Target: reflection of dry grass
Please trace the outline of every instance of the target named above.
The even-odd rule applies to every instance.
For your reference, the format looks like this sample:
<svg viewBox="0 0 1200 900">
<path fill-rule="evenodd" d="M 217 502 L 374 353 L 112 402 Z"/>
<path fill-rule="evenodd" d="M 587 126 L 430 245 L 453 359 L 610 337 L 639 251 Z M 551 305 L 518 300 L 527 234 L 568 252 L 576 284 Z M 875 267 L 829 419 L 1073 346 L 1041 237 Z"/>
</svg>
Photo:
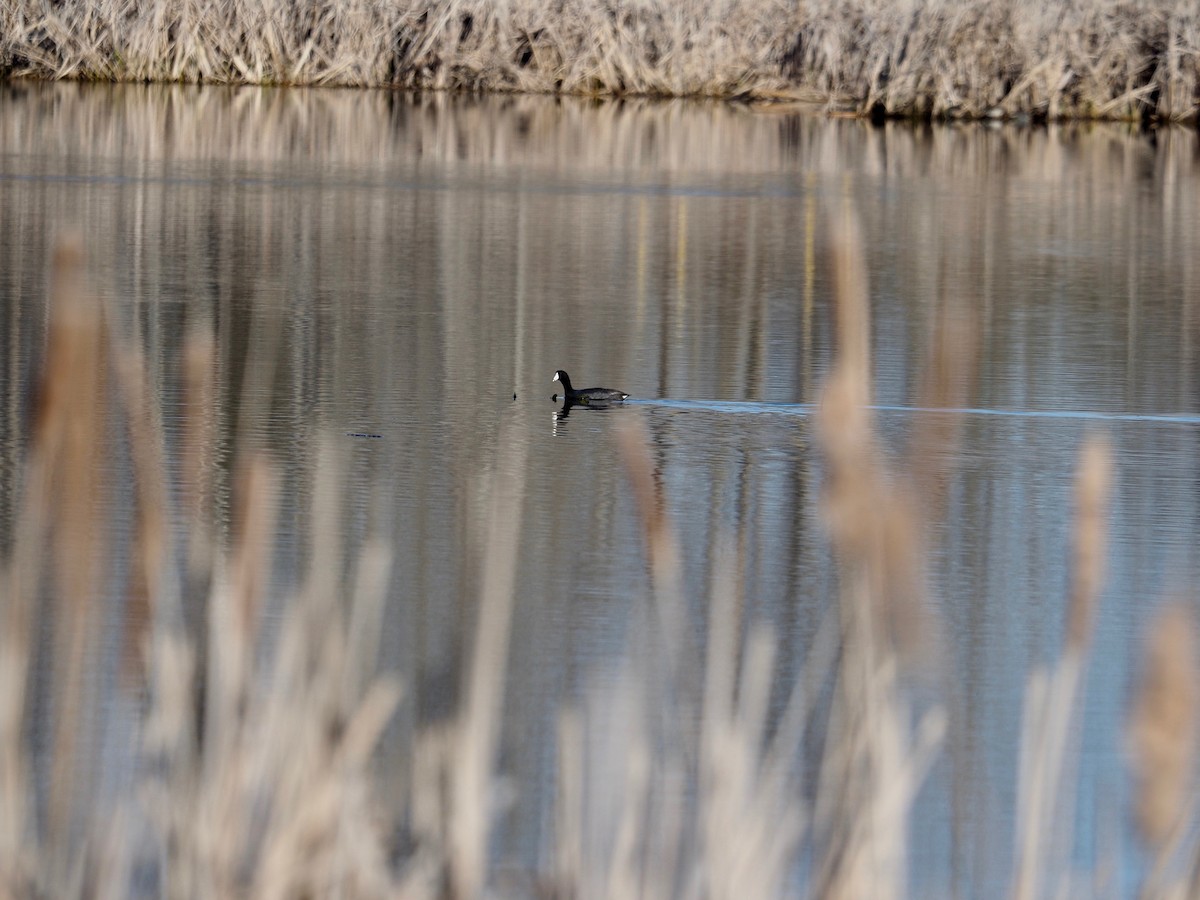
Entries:
<svg viewBox="0 0 1200 900">
<path fill-rule="evenodd" d="M 400 793 L 385 793 L 377 748 L 405 691 L 376 664 L 389 563 L 387 549 L 369 541 L 345 588 L 336 526 L 324 525 L 308 581 L 293 595 L 274 639 L 261 628 L 275 532 L 277 474 L 268 456 L 247 455 L 237 482 L 237 522 L 227 555 L 207 537 L 205 454 L 215 398 L 205 375 L 212 342 L 194 335 L 183 360 L 190 423 L 181 452 L 189 548 L 170 548 L 163 440 L 138 355 L 114 349 L 100 310 L 83 289 L 81 251 L 69 241 L 56 254 L 53 322 L 24 485 L 20 535 L 3 582 L 0 640 L 0 896 L 442 896 L 479 897 L 497 885 L 488 858 L 499 788 L 496 775 L 525 467 L 517 449 L 505 449 L 496 467 L 477 630 L 460 714 L 415 736 Z M 645 531 L 655 595 L 621 677 L 560 714 L 553 860 L 538 887 L 554 896 L 773 896 L 890 897 L 907 893 L 910 810 L 948 727 L 941 705 L 909 698 L 902 670 L 935 639 L 934 617 L 923 604 L 923 527 L 949 474 L 941 463 L 923 465 L 919 434 L 907 469 L 887 465 L 871 419 L 868 303 L 856 230 L 846 219 L 833 235 L 839 354 L 821 400 L 819 428 L 827 469 L 824 509 L 839 572 L 839 597 L 794 683 L 778 685 L 777 636 L 742 616 L 736 539 L 717 547 L 704 638 L 698 642 L 679 576 L 680 552 L 645 434 L 636 424 L 618 437 Z M 1086 444 L 1077 481 L 1074 574 L 1063 660 L 1031 678 L 1022 753 L 1015 895 L 1024 897 L 1062 886 L 1063 830 L 1070 834 L 1071 726 L 1101 578 L 1111 463 L 1105 442 Z M 1197 676 L 1190 622 L 1177 614 L 1157 627 L 1131 730 L 1144 834 L 1160 860 L 1187 856 Z M 95 684 L 104 664 L 96 624 L 111 616 L 97 590 L 96 561 L 115 551 L 101 522 L 101 476 L 117 454 L 100 424 L 116 419 L 127 426 L 137 511 L 132 540 L 126 641 L 145 653 L 136 684 L 124 678 L 103 698 Z M 337 523 L 340 456 L 328 445 L 318 450 L 314 519 Z M 930 370 L 930 396 L 951 398 L 966 368 L 942 335 Z M 1160 861 L 1150 885 L 1154 894 L 1181 890 L 1178 872 Z M 56 725 L 35 757 L 26 722 L 49 716 Z M 200 586 L 206 622 L 183 615 Z M 39 660 L 33 646 L 42 632 L 54 635 L 50 657 Z M 111 732 L 90 712 L 100 701 L 117 722 Z M 38 771 L 52 774 L 49 792 L 36 788 Z M 48 677 L 50 706 L 32 686 Z"/>
<path fill-rule="evenodd" d="M 573 0 L 560 3 L 404 0 L 366 4 L 325 0 L 296 6 L 228 0 L 215 4 L 161 0 L 130 7 L 113 2 L 48 6 L 35 0 L 16 0 L 0 10 L 0 67 L 47 77 L 271 84 L 393 85 L 420 88 L 616 94 L 798 96 L 847 101 L 861 112 L 877 107 L 902 115 L 970 115 L 1028 113 L 1041 116 L 1126 117 L 1148 114 L 1177 119 L 1196 115 L 1200 19 L 1187 4 L 1159 0 L 1139 8 L 1121 0 L 1094 0 L 1065 7 L 1023 0 L 1001 5 L 984 0 L 932 0 L 921 5 L 856 0 L 782 5 L 769 0 L 728 0 L 717 5 L 645 0 L 618 4 Z"/>
</svg>

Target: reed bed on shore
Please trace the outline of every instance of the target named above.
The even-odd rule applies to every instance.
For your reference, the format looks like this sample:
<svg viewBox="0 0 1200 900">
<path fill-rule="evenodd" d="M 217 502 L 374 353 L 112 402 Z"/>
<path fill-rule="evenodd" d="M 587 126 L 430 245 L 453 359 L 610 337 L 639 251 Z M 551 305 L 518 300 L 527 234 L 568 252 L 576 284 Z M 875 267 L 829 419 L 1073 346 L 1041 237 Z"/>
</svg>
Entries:
<svg viewBox="0 0 1200 900">
<path fill-rule="evenodd" d="M 417 89 L 617 95 L 696 96 L 804 100 L 859 114 L 929 117 L 1000 117 L 1195 120 L 1200 103 L 1200 10 L 1184 0 L 1076 0 L 1048 5 L 1032 0 L 838 0 L 830 1 L 734 0 L 702 5 L 675 0 L 563 0 L 559 3 L 403 0 L 317 0 L 303 4 L 234 0 L 211 4 L 185 0 L 149 0 L 143 3 L 47 4 L 31 0 L 15 0 L 0 10 L 0 74 L 103 80 L 403 87 Z"/>
<path fill-rule="evenodd" d="M 905 673 L 936 654 L 938 623 L 925 602 L 923 566 L 950 472 L 940 455 L 956 439 L 956 416 L 929 412 L 905 461 L 888 461 L 871 419 L 868 292 L 856 229 L 848 218 L 832 234 L 838 353 L 820 402 L 819 433 L 825 460 L 825 519 L 839 573 L 838 595 L 797 678 L 778 684 L 776 635 L 742 618 L 735 535 L 714 565 L 703 640 L 690 620 L 677 537 L 641 426 L 624 427 L 617 438 L 642 524 L 652 589 L 619 678 L 560 711 L 551 864 L 517 888 L 501 885 L 489 852 L 499 794 L 498 747 L 514 596 L 524 468 L 519 443 L 502 440 L 486 480 L 491 512 L 482 527 L 480 607 L 456 713 L 405 738 L 386 733 L 409 688 L 378 664 L 390 553 L 374 540 L 345 568 L 337 530 L 342 461 L 331 443 L 316 455 L 312 518 L 318 533 L 305 582 L 286 597 L 276 630 L 265 630 L 279 481 L 269 455 L 238 453 L 234 522 L 228 542 L 214 536 L 208 501 L 212 420 L 211 336 L 196 332 L 180 362 L 188 425 L 174 470 L 140 357 L 115 337 L 85 281 L 82 247 L 68 239 L 55 250 L 50 330 L 25 463 L 14 547 L 0 576 L 0 897 L 348 896 L 901 897 L 909 892 L 910 813 L 951 722 L 941 702 L 914 699 Z M 1084 444 L 1077 478 L 1073 562 L 1062 658 L 1030 678 L 1021 759 L 1013 896 L 1088 893 L 1068 865 L 1081 678 L 1101 590 L 1112 463 L 1105 441 Z M 1130 722 L 1130 751 L 1138 786 L 1138 821 L 1153 861 L 1145 896 L 1194 894 L 1197 665 L 1189 615 L 1176 609 L 1156 627 Z M 946 316 L 924 386 L 930 403 L 953 404 L 970 370 L 971 323 Z M 126 573 L 115 575 L 105 563 L 115 551 L 102 512 L 121 458 L 136 500 Z M 101 646 L 115 616 L 104 586 L 115 576 L 120 586 L 118 654 Z M 387 740 L 407 741 L 396 753 L 379 752 Z"/>
</svg>

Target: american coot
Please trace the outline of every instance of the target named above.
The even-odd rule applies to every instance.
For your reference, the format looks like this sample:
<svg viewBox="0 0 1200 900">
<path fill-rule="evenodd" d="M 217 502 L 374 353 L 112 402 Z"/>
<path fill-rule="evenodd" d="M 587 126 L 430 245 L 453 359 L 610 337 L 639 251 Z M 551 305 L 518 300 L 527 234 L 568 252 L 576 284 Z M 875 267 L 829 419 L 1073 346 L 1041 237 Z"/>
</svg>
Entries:
<svg viewBox="0 0 1200 900">
<path fill-rule="evenodd" d="M 565 402 L 584 405 L 617 402 L 625 400 L 629 395 L 621 391 L 602 387 L 595 387 L 577 390 L 572 387 L 568 373 L 560 369 L 555 372 L 551 382 L 560 382 L 564 390 L 563 398 Z"/>
</svg>

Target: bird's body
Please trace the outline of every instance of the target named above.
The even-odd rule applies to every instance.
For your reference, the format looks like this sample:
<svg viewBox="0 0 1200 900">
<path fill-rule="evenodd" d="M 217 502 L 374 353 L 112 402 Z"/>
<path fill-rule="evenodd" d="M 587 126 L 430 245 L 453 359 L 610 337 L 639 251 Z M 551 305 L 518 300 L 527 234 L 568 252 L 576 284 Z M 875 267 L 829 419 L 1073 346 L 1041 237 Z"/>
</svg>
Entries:
<svg viewBox="0 0 1200 900">
<path fill-rule="evenodd" d="M 623 401 L 628 398 L 628 394 L 618 390 L 600 387 L 594 387 L 577 390 L 572 387 L 568 373 L 560 369 L 555 372 L 552 380 L 560 383 L 564 389 L 563 398 L 565 402 L 585 405 L 604 404 Z"/>
</svg>

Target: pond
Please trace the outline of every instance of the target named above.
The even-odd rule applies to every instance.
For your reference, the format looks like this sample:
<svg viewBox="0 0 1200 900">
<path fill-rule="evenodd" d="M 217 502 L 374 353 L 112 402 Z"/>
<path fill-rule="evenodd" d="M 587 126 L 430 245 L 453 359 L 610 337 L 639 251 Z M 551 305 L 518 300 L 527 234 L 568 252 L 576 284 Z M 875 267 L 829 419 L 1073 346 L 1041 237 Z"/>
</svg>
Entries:
<svg viewBox="0 0 1200 900">
<path fill-rule="evenodd" d="M 794 680 L 835 600 L 838 580 L 823 517 L 823 467 L 813 411 L 836 351 L 831 222 L 848 210 L 857 218 L 871 310 L 872 391 L 886 455 L 898 462 L 912 437 L 940 322 L 949 314 L 973 323 L 974 349 L 958 412 L 962 428 L 928 565 L 929 606 L 938 649 L 914 690 L 940 696 L 949 716 L 945 746 L 915 804 L 909 878 L 921 892 L 993 895 L 1010 877 L 1021 708 L 1030 671 L 1059 657 L 1069 593 L 1073 475 L 1084 436 L 1106 433 L 1116 459 L 1106 576 L 1084 688 L 1073 852 L 1077 867 L 1091 870 L 1113 842 L 1133 841 L 1122 735 L 1147 627 L 1163 602 L 1195 582 L 1200 521 L 1200 174 L 1196 132 L 1090 125 L 929 127 L 819 118 L 794 109 L 704 103 L 417 95 L 380 91 L 127 87 L 11 83 L 0 94 L 0 387 L 0 548 L 11 551 L 37 371 L 45 354 L 51 247 L 65 230 L 81 235 L 89 283 L 117 337 L 142 350 L 175 492 L 188 416 L 183 358 L 190 331 L 213 335 L 212 524 L 220 545 L 233 533 L 237 460 L 257 448 L 278 466 L 281 504 L 264 633 L 270 633 L 322 541 L 335 540 L 348 566 L 371 536 L 388 546 L 392 561 L 380 634 L 382 666 L 400 673 L 409 691 L 386 745 L 401 766 L 405 732 L 447 719 L 459 702 L 486 583 L 489 499 L 499 481 L 518 489 L 508 542 L 515 578 L 498 766 L 506 787 L 492 847 L 497 866 L 536 871 L 548 867 L 560 710 L 630 673 L 629 655 L 653 620 L 646 540 L 617 437 L 630 422 L 646 432 L 654 483 L 680 546 L 685 632 L 703 644 L 719 544 L 734 544 L 740 613 L 776 636 L 775 682 Z M 342 467 L 336 536 L 316 532 L 312 505 L 324 438 Z M 116 461 L 108 475 L 112 553 L 131 552 L 130 466 Z M 551 375 L 563 367 L 579 386 L 606 384 L 632 395 L 622 407 L 564 409 Z M 118 580 L 96 590 L 107 622 L 130 614 Z M 87 745 L 114 747 L 101 720 L 80 733 Z M 172 506 L 171 529 L 182 536 L 189 520 Z"/>
</svg>

